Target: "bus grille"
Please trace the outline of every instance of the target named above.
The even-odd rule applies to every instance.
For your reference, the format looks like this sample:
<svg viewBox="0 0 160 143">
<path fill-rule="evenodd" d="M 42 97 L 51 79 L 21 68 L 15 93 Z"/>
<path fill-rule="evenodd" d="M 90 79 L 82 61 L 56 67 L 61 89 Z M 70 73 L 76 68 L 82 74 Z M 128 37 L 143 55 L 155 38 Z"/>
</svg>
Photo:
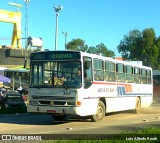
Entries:
<svg viewBox="0 0 160 143">
<path fill-rule="evenodd" d="M 45 105 L 56 106 L 69 106 L 77 104 L 76 103 L 75 97 L 69 97 L 55 96 L 32 96 L 33 99 L 37 99 L 41 105 Z"/>
</svg>

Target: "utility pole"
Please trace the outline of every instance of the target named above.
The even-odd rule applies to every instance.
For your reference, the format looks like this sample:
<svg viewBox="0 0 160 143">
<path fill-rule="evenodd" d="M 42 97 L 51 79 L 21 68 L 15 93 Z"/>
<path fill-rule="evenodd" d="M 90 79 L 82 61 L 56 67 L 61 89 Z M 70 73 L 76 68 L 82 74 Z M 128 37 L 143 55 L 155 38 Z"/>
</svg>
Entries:
<svg viewBox="0 0 160 143">
<path fill-rule="evenodd" d="M 28 49 L 28 5 L 30 2 L 30 0 L 24 0 L 25 4 L 25 11 L 26 11 L 25 15 L 26 13 L 25 18 L 25 55 L 24 68 L 26 68 L 28 63 L 27 59 L 28 57 L 28 51 L 27 53 Z"/>
<path fill-rule="evenodd" d="M 26 11 L 25 15 L 26 13 L 25 18 L 25 47 L 27 50 L 28 46 L 28 41 L 27 43 L 28 37 L 28 5 L 30 2 L 30 0 L 24 0 L 25 4 L 25 13 Z"/>
<path fill-rule="evenodd" d="M 68 32 L 66 32 L 62 31 L 63 35 L 64 33 L 65 38 L 65 42 L 64 47 L 65 45 L 65 50 L 67 50 L 67 38 Z"/>
<path fill-rule="evenodd" d="M 56 14 L 56 24 L 55 37 L 55 52 L 57 50 L 58 46 L 58 21 L 59 11 L 62 10 L 63 6 L 54 6 L 54 7 Z"/>
</svg>

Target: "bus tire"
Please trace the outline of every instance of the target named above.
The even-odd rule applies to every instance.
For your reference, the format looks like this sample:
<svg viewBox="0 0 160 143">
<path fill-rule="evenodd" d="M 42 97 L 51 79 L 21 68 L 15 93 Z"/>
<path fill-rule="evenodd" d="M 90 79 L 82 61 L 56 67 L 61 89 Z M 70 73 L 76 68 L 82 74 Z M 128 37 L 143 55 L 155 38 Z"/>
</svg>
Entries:
<svg viewBox="0 0 160 143">
<path fill-rule="evenodd" d="M 91 121 L 96 122 L 98 122 L 102 120 L 102 119 L 105 115 L 105 106 L 103 102 L 101 101 L 99 101 L 98 104 L 97 109 L 97 113 L 96 114 L 91 116 Z"/>
<path fill-rule="evenodd" d="M 139 97 L 137 97 L 136 100 L 135 111 L 134 112 L 138 114 L 139 113 L 140 113 L 141 106 L 141 102 Z"/>
<path fill-rule="evenodd" d="M 52 115 L 52 118 L 56 121 L 61 121 L 65 120 L 66 116 L 67 115 Z"/>
<path fill-rule="evenodd" d="M 1 105 L 1 109 L 3 109 L 3 110 L 7 108 L 7 106 L 5 102 Z"/>
</svg>

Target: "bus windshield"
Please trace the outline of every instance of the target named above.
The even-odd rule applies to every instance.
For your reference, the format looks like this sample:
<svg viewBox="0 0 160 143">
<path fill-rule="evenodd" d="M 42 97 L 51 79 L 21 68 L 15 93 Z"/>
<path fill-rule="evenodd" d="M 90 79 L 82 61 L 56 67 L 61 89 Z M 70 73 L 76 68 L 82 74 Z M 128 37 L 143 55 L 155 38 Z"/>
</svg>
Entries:
<svg viewBox="0 0 160 143">
<path fill-rule="evenodd" d="M 41 88 L 45 87 L 64 88 L 66 89 L 71 88 L 80 88 L 82 84 L 81 68 L 81 64 L 80 61 L 49 61 L 44 62 L 32 62 L 31 67 L 31 82 L 30 87 L 37 87 Z"/>
</svg>

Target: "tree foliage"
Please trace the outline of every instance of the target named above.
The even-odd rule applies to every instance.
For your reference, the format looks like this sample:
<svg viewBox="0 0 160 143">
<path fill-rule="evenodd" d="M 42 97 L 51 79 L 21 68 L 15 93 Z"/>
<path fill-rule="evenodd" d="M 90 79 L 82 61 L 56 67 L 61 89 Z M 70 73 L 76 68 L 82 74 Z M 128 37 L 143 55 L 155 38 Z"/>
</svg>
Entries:
<svg viewBox="0 0 160 143">
<path fill-rule="evenodd" d="M 97 53 L 101 53 L 104 55 L 102 56 L 110 57 L 114 57 L 115 55 L 116 54 L 112 51 L 108 49 L 107 48 L 103 43 L 101 43 L 97 45 L 96 48 Z"/>
<path fill-rule="evenodd" d="M 67 43 L 67 48 L 68 50 L 81 51 L 85 52 L 88 48 L 88 47 L 89 46 L 85 45 L 85 41 L 81 39 L 73 39 L 73 40 Z"/>
<path fill-rule="evenodd" d="M 154 69 L 160 68 L 160 63 L 159 65 L 158 59 L 160 59 L 160 38 L 156 38 L 155 33 L 153 28 L 146 28 L 148 29 L 144 29 L 142 32 L 138 30 L 134 30 L 130 31 L 128 35 L 124 35 L 123 39 L 120 42 L 120 43 L 117 48 L 118 48 L 119 53 L 121 53 L 123 59 L 126 60 L 131 60 L 142 61 L 144 65 L 149 66 L 150 66 Z"/>
<path fill-rule="evenodd" d="M 110 57 L 114 57 L 115 55 L 116 54 L 112 51 L 108 49 L 107 48 L 104 44 L 105 43 L 102 43 L 98 44 L 95 48 L 94 46 L 90 47 L 87 45 L 86 45 L 84 40 L 80 39 L 73 39 L 73 40 L 67 43 L 67 49 L 69 50 L 80 51 L 89 53 L 98 54 L 102 54 L 103 56 Z"/>
<path fill-rule="evenodd" d="M 142 31 L 140 31 L 136 29 L 129 31 L 129 32 L 126 36 L 125 34 L 122 40 L 121 40 L 119 45 L 117 47 L 118 50 L 124 60 L 141 61 L 143 62 L 143 65 L 150 66 L 154 69 L 159 69 L 160 71 L 160 37 L 157 38 L 155 32 L 153 28 L 147 28 Z M 102 54 L 103 56 L 110 57 L 114 57 L 115 55 L 115 53 L 111 50 L 108 49 L 107 46 L 104 45 L 104 43 L 101 43 L 96 46 L 87 46 L 89 45 L 85 44 L 85 41 L 79 38 L 80 39 L 74 39 L 71 41 L 67 43 L 67 49 L 69 50 L 80 51 L 97 54 Z"/>
<path fill-rule="evenodd" d="M 122 39 L 118 47 L 119 54 L 120 52 L 121 54 L 123 58 L 123 59 L 128 60 L 132 59 L 132 60 L 134 59 L 135 60 L 137 59 L 136 55 L 137 55 L 138 52 L 139 54 L 141 47 L 140 49 L 141 43 L 140 45 L 141 41 L 141 32 L 138 30 L 132 30 L 134 31 L 130 31 L 128 35 L 124 35 L 123 41 Z"/>
</svg>

